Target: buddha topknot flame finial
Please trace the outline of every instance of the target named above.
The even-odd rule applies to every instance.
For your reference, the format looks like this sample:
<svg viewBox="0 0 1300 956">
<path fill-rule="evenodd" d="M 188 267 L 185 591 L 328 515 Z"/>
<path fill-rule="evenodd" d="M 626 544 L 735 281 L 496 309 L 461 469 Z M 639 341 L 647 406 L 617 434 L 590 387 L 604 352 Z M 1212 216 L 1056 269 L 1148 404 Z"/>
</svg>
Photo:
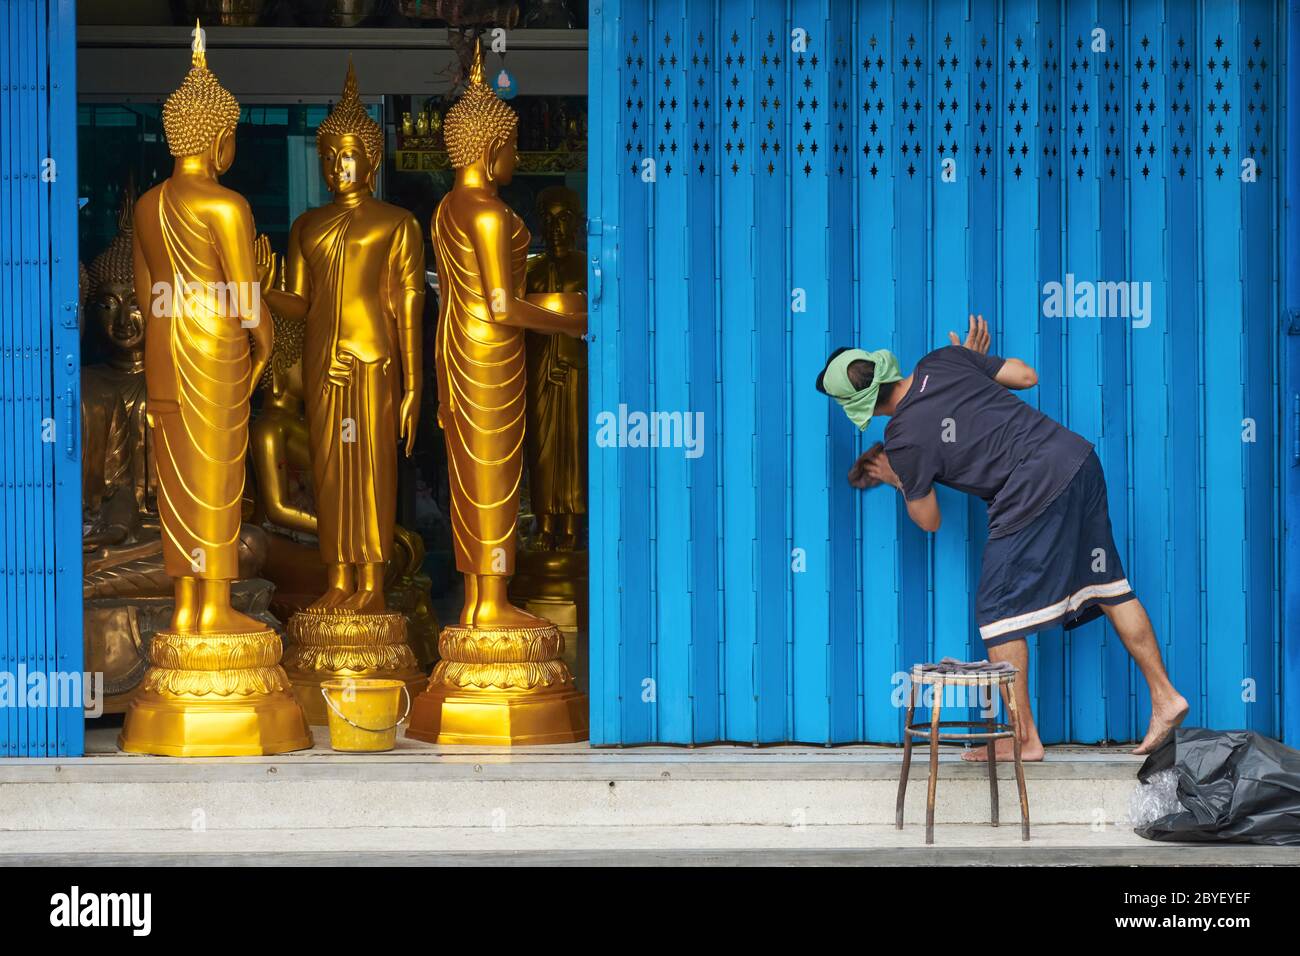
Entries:
<svg viewBox="0 0 1300 956">
<path fill-rule="evenodd" d="M 192 36 L 192 66 L 200 68 L 206 68 L 206 59 L 204 35 L 198 18 L 196 18 L 196 24 Z"/>
<path fill-rule="evenodd" d="M 475 45 L 475 49 L 468 82 L 469 86 L 484 86 L 484 81 L 483 60 L 481 43 L 476 38 Z"/>
</svg>

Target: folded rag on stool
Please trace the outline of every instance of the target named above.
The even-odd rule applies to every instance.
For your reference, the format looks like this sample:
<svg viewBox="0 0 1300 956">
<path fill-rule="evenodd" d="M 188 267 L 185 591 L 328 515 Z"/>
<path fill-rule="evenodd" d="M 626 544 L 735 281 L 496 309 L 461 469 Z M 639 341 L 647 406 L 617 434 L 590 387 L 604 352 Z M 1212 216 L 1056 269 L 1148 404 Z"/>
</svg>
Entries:
<svg viewBox="0 0 1300 956">
<path fill-rule="evenodd" d="M 994 674 L 1014 672 L 1015 668 L 1010 662 L 1004 661 L 993 663 L 987 660 L 968 662 L 961 661 L 951 657 L 946 657 L 937 663 L 924 663 L 918 666 L 923 673 L 951 674 L 955 675 L 989 673 Z"/>
</svg>

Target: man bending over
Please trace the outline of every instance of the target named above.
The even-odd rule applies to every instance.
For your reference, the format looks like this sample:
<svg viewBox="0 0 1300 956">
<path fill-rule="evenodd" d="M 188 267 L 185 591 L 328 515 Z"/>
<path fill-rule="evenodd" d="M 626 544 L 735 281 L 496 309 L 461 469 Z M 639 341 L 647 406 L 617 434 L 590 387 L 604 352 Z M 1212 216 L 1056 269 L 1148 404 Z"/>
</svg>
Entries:
<svg viewBox="0 0 1300 956">
<path fill-rule="evenodd" d="M 902 491 L 910 519 L 926 532 L 938 530 L 941 518 L 934 485 L 939 483 L 982 498 L 988 506 L 989 531 L 976 600 L 976 621 L 991 661 L 1009 661 L 1025 676 L 1028 658 L 1025 636 L 1058 624 L 1071 630 L 1105 613 L 1150 686 L 1152 713 L 1148 731 L 1134 754 L 1152 752 L 1184 718 L 1189 706 L 1167 677 L 1148 616 L 1126 579 L 1113 539 L 1102 468 L 1091 443 L 1009 393 L 1036 385 L 1037 373 L 1021 360 L 987 355 L 991 336 L 982 317 L 972 316 L 964 345 L 950 332 L 951 345 L 928 353 L 905 378 L 892 352 L 840 349 L 831 355 L 816 387 L 838 402 L 858 429 L 865 429 L 874 414 L 890 416 L 883 441 L 862 454 L 849 472 L 849 482 L 860 489 L 886 483 Z M 1023 760 L 1042 760 L 1044 751 L 1030 708 L 1027 682 L 1023 677 L 1014 684 L 1021 721 L 1019 732 Z M 997 742 L 997 759 L 1012 759 L 1011 740 Z M 966 751 L 968 760 L 986 759 L 985 747 Z"/>
</svg>

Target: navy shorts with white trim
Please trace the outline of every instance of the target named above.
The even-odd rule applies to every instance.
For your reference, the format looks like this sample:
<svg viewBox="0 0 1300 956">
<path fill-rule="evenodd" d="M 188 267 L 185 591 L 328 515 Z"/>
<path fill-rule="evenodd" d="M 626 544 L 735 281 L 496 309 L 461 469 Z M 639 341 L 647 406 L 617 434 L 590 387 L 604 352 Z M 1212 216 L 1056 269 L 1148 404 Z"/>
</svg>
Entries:
<svg viewBox="0 0 1300 956">
<path fill-rule="evenodd" d="M 1089 453 L 1066 488 L 1028 525 L 1006 536 L 987 540 L 976 602 L 976 621 L 986 646 L 1001 644 L 1059 624 L 1069 630 L 1101 616 L 1101 605 L 1120 604 L 1134 597 L 1114 542 L 1108 510 L 1105 480 L 1096 452 Z"/>
</svg>

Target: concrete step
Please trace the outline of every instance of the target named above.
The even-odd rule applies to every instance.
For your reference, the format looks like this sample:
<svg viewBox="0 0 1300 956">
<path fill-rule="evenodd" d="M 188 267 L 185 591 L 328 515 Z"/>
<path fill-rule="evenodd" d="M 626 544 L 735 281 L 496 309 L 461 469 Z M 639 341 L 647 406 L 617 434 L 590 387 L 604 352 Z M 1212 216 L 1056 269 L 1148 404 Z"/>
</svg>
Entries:
<svg viewBox="0 0 1300 956">
<path fill-rule="evenodd" d="M 1020 841 L 1019 806 L 1011 767 L 999 766 L 1001 827 L 989 826 L 989 787 L 986 767 L 962 762 L 957 748 L 945 749 L 940 762 L 935 846 L 924 844 L 925 751 L 916 753 L 903 831 L 892 827 L 901 750 L 890 747 L 655 747 L 595 750 L 583 744 L 510 750 L 429 745 L 403 740 L 388 754 L 348 755 L 329 751 L 323 731 L 314 750 L 261 758 L 176 759 L 117 754 L 113 730 L 100 728 L 88 736 L 89 757 L 74 759 L 0 760 L 0 865 L 348 865 L 935 865 L 939 864 L 1110 865 L 1298 865 L 1300 849 L 1170 845 L 1141 840 L 1126 823 L 1129 800 L 1141 760 L 1118 749 L 1056 747 L 1042 763 L 1025 765 L 1033 830 L 1030 843 Z"/>
<path fill-rule="evenodd" d="M 0 842 L 0 866 L 29 865 L 179 866 L 184 865 L 436 865 L 630 865 L 634 866 L 861 865 L 918 866 L 945 865 L 1244 865 L 1300 865 L 1300 849 L 1239 846 L 1181 846 L 1144 841 L 1129 830 L 1066 825 L 1035 826 L 1030 843 L 1020 841 L 1018 827 L 958 824 L 937 828 L 935 846 L 924 845 L 924 826 L 912 825 L 899 832 L 891 826 L 780 826 L 424 827 L 412 828 L 168 830 L 68 830 L 7 833 Z"/>
<path fill-rule="evenodd" d="M 178 759 L 116 754 L 110 738 L 91 741 L 99 751 L 83 759 L 0 760 L 0 831 L 226 831 L 362 828 L 407 830 L 648 827 L 830 827 L 892 824 L 902 752 L 892 747 L 745 747 L 592 749 L 584 745 L 513 750 L 431 746 L 401 739 L 397 750 L 383 755 L 338 755 L 322 745 L 303 753 L 261 758 Z M 1140 758 L 1101 749 L 1053 748 L 1043 763 L 1026 765 L 1031 821 L 1036 825 L 1084 825 L 1111 828 L 1124 824 Z M 956 747 L 942 753 L 936 815 L 939 824 L 989 824 L 989 785 L 985 766 L 961 762 Z M 906 809 L 908 823 L 923 823 L 928 766 L 920 750 L 914 762 Z M 1008 832 L 1018 829 L 1019 803 L 1011 767 L 999 765 L 1001 819 Z"/>
</svg>

